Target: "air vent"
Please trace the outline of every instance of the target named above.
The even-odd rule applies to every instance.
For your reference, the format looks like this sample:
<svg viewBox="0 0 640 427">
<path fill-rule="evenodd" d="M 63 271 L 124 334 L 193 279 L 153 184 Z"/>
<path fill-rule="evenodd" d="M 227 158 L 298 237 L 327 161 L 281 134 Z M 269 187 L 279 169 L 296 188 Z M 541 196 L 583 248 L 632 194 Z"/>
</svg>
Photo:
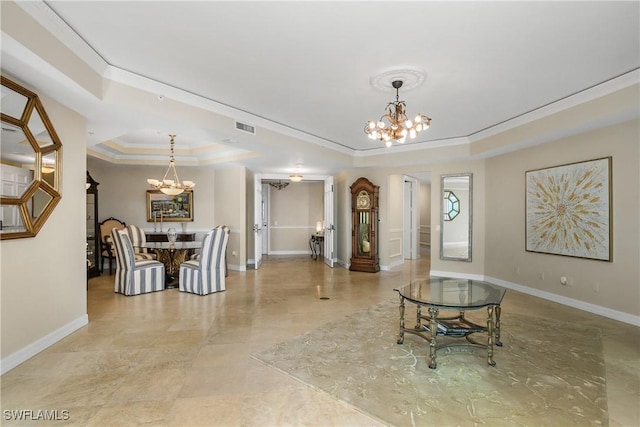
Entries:
<svg viewBox="0 0 640 427">
<path fill-rule="evenodd" d="M 236 121 L 235 124 L 236 129 L 241 131 L 255 135 L 255 127 L 251 125 L 243 123 Z"/>
<path fill-rule="evenodd" d="M 17 132 L 17 130 L 12 128 L 8 128 L 2 127 L 2 131 L 13 133 Z"/>
</svg>

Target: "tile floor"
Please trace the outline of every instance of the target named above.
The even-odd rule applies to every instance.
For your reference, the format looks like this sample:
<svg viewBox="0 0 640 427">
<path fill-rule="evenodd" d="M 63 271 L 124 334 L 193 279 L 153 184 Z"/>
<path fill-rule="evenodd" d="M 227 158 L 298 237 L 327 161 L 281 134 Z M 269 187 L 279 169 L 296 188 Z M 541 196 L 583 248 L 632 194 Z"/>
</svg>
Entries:
<svg viewBox="0 0 640 427">
<path fill-rule="evenodd" d="M 259 271 L 229 272 L 226 292 L 202 297 L 181 293 L 176 289 L 133 297 L 124 297 L 113 292 L 113 275 L 90 279 L 88 298 L 89 324 L 1 377 L 2 425 L 155 426 L 269 426 L 292 425 L 326 426 L 331 425 L 371 426 L 379 424 L 364 414 L 251 358 L 251 353 L 382 301 L 397 298 L 393 288 L 412 277 L 429 274 L 428 256 L 389 271 L 375 274 L 351 272 L 343 268 L 330 269 L 306 256 L 268 257 Z M 607 375 L 608 406 L 611 426 L 640 426 L 640 328 L 628 325 L 513 291 L 508 291 L 502 309 L 567 321 L 575 321 L 601 328 Z M 19 410 L 58 410 L 61 418 L 68 414 L 69 419 L 55 422 L 18 422 L 7 419 L 6 411 Z"/>
</svg>

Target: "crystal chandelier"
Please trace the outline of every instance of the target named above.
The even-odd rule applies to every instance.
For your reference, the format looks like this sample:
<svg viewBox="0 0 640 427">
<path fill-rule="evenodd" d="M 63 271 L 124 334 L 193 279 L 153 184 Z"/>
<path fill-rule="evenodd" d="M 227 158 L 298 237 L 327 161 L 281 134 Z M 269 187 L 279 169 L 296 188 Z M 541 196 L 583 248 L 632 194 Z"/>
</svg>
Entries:
<svg viewBox="0 0 640 427">
<path fill-rule="evenodd" d="M 396 100 L 387 104 L 386 113 L 377 122 L 373 121 L 369 121 L 365 126 L 364 131 L 370 139 L 378 139 L 384 142 L 386 147 L 390 147 L 394 140 L 400 143 L 404 143 L 408 137 L 414 139 L 421 130 L 429 129 L 431 118 L 421 114 L 416 115 L 413 121 L 407 118 L 405 111 L 406 106 L 404 101 L 399 101 L 399 89 L 403 84 L 403 80 L 394 80 L 391 85 L 396 89 Z"/>
<path fill-rule="evenodd" d="M 180 194 L 191 189 L 195 186 L 195 183 L 191 181 L 180 181 L 175 167 L 174 148 L 175 143 L 174 140 L 176 135 L 170 133 L 170 157 L 169 166 L 162 180 L 160 181 L 153 179 L 147 179 L 147 182 L 155 189 L 159 190 L 163 193 L 171 196 Z"/>
</svg>

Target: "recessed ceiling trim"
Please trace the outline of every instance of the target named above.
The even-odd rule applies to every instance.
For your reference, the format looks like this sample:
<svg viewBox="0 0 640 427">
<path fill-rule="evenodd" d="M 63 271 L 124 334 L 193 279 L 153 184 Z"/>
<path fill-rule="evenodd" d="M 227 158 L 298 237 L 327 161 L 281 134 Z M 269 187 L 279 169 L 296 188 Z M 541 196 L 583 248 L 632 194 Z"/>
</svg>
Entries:
<svg viewBox="0 0 640 427">
<path fill-rule="evenodd" d="M 566 97 L 516 117 L 510 118 L 503 122 L 477 132 L 469 136 L 469 139 L 472 143 L 526 124 L 549 116 L 579 105 L 586 103 L 636 84 L 640 83 L 640 69 L 636 69 L 632 71 Z"/>
<path fill-rule="evenodd" d="M 418 151 L 443 147 L 451 147 L 461 145 L 470 145 L 470 140 L 466 137 L 429 141 L 428 142 L 398 145 L 388 148 L 383 146 L 365 151 L 358 151 L 353 154 L 353 157 L 365 157 L 374 156 L 382 154 L 388 154 L 404 152 Z"/>
<path fill-rule="evenodd" d="M 56 39 L 66 45 L 70 50 L 76 54 L 96 72 L 101 75 L 107 70 L 109 64 L 57 14 L 43 1 L 19 1 L 14 2 L 43 27 L 54 35 Z"/>
<path fill-rule="evenodd" d="M 330 141 L 274 121 L 261 117 L 216 101 L 151 79 L 110 65 L 104 75 L 106 79 L 155 94 L 162 92 L 166 98 L 215 113 L 221 115 L 230 120 L 232 116 L 239 120 L 248 121 L 254 125 L 272 131 L 345 154 L 352 155 L 356 150 L 350 148 L 333 141 Z"/>
</svg>

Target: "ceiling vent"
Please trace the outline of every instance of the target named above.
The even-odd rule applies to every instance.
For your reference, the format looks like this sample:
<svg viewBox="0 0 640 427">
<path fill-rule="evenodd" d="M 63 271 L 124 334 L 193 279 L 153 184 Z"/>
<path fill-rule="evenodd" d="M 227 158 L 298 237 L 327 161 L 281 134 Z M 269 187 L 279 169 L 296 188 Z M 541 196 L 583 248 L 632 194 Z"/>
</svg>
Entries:
<svg viewBox="0 0 640 427">
<path fill-rule="evenodd" d="M 255 135 L 255 127 L 251 125 L 243 123 L 237 121 L 236 120 L 235 125 L 236 130 L 238 130 Z"/>
</svg>

